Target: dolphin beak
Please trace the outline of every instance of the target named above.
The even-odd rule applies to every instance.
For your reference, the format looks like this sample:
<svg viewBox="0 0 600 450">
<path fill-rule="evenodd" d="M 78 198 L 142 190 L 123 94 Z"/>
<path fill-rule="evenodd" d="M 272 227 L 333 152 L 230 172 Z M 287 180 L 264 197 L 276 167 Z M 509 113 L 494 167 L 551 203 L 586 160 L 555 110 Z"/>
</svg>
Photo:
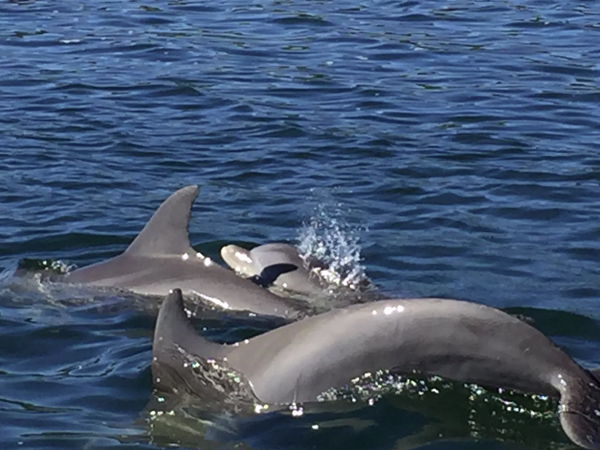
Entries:
<svg viewBox="0 0 600 450">
<path fill-rule="evenodd" d="M 251 259 L 248 251 L 236 245 L 227 245 L 222 247 L 220 253 L 222 258 L 229 267 L 236 271 L 246 275 L 253 275 L 252 264 L 252 259 Z"/>
</svg>

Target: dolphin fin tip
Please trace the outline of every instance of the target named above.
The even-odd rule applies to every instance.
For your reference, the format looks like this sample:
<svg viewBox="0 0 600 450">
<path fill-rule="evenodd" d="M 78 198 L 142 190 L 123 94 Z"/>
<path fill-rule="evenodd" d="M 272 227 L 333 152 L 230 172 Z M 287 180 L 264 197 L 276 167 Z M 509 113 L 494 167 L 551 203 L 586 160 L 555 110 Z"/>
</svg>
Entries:
<svg viewBox="0 0 600 450">
<path fill-rule="evenodd" d="M 180 288 L 174 288 L 169 291 L 168 298 L 170 299 L 174 299 L 178 300 L 179 299 L 183 300 L 183 296 L 182 291 Z"/>
<path fill-rule="evenodd" d="M 180 189 L 168 197 L 160 206 L 125 252 L 130 255 L 142 254 L 183 254 L 192 249 L 189 239 L 188 228 L 192 205 L 198 194 L 199 190 L 198 185 L 191 185 Z"/>
</svg>

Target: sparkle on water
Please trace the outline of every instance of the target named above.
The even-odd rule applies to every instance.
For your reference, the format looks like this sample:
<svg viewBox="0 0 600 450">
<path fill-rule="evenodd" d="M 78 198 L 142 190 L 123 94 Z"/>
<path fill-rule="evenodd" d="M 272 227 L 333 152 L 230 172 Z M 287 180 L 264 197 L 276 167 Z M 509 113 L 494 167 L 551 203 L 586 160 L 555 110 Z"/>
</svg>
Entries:
<svg viewBox="0 0 600 450">
<path fill-rule="evenodd" d="M 325 263 L 326 268 L 316 268 L 315 270 L 325 281 L 334 285 L 343 286 L 354 288 L 362 283 L 367 279 L 361 257 L 360 236 L 360 227 L 351 227 L 344 212 L 343 204 L 336 201 L 320 192 L 317 204 L 314 208 L 311 216 L 304 224 L 299 233 L 299 243 L 298 247 L 301 255 L 305 261 L 314 258 Z"/>
<path fill-rule="evenodd" d="M 0 99 L 0 325 L 0 448 L 73 449 L 141 448 L 151 450 L 167 447 L 349 450 L 407 448 L 515 448 L 488 440 L 513 440 L 520 449 L 559 449 L 567 439 L 554 418 L 554 401 L 490 391 L 490 399 L 468 386 L 431 381 L 376 399 L 379 389 L 341 410 L 331 402 L 302 406 L 304 414 L 291 420 L 287 405 L 281 407 L 286 420 L 270 419 L 278 405 L 257 416 L 251 408 L 247 430 L 205 443 L 205 424 L 221 414 L 228 401 L 209 389 L 193 411 L 174 409 L 166 395 L 153 410 L 165 412 L 148 427 L 139 420 L 153 394 L 149 363 L 158 300 L 129 293 L 71 287 L 67 293 L 40 280 L 70 268 L 59 261 L 85 266 L 120 254 L 135 237 L 162 200 L 188 183 L 201 185 L 190 228 L 192 242 L 214 259 L 225 241 L 252 244 L 293 240 L 303 219 L 307 222 L 299 234 L 303 255 L 321 257 L 331 264 L 331 282 L 357 284 L 366 269 L 380 291 L 395 297 L 441 296 L 480 301 L 495 307 L 519 307 L 566 352 L 592 367 L 600 360 L 598 257 L 600 246 L 598 37 L 600 17 L 597 3 L 577 1 L 311 1 L 131 1 L 14 0 L 0 4 Z M 195 316 L 195 325 L 217 341 L 238 342 L 282 324 L 252 313 L 240 318 L 210 309 Z M 14 279 L 9 274 L 27 267 L 38 272 L 35 277 Z M 160 421 L 172 421 L 175 432 L 161 433 Z M 303 214 L 310 202 L 323 205 Z M 470 435 L 483 442 L 461 442 Z"/>
</svg>

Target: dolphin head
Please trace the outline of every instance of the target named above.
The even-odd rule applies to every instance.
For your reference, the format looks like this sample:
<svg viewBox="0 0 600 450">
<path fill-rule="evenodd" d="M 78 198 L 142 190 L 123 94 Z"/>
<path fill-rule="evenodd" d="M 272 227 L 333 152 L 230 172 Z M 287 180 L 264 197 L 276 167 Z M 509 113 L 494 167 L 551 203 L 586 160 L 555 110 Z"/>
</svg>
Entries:
<svg viewBox="0 0 600 450">
<path fill-rule="evenodd" d="M 285 279 L 278 281 L 281 275 L 296 271 L 303 266 L 299 258 L 290 258 L 283 254 L 277 251 L 273 252 L 265 249 L 287 244 L 266 244 L 249 251 L 235 245 L 224 246 L 221 250 L 222 257 L 229 266 L 238 273 L 246 277 L 256 284 L 266 288 L 274 284 L 286 286 Z"/>
<path fill-rule="evenodd" d="M 220 254 L 225 263 L 237 272 L 244 276 L 251 277 L 260 274 L 260 268 L 255 263 L 251 256 L 251 252 L 239 246 L 231 244 L 232 245 L 227 245 L 221 248 Z"/>
</svg>

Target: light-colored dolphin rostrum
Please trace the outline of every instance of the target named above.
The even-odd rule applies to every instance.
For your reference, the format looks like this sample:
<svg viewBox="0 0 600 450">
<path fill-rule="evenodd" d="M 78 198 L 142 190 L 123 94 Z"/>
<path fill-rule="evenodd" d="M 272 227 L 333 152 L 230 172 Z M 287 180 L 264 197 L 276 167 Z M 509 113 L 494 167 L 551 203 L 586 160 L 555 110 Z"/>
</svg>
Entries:
<svg viewBox="0 0 600 450">
<path fill-rule="evenodd" d="M 208 360 L 213 360 L 242 374 L 259 401 L 274 404 L 316 401 L 319 394 L 331 388 L 347 386 L 353 378 L 380 370 L 388 370 L 393 373 L 436 375 L 459 381 L 556 397 L 560 400 L 558 413 L 564 430 L 571 440 L 584 448 L 600 449 L 600 386 L 596 372 L 583 369 L 541 332 L 518 319 L 499 310 L 479 304 L 456 300 L 426 299 L 385 300 L 334 310 L 286 325 L 238 344 L 220 345 L 209 341 L 197 334 L 184 312 L 181 290 L 174 290 L 164 302 L 159 313 L 154 336 L 152 372 L 155 386 L 165 392 L 188 390 L 195 393 L 195 374 L 181 362 L 181 355 L 186 353 Z"/>
<path fill-rule="evenodd" d="M 265 287 L 271 284 L 292 291 L 307 295 L 322 293 L 326 284 L 318 273 L 326 268 L 324 264 L 319 261 L 312 259 L 305 262 L 300 256 L 298 249 L 288 244 L 280 243 L 270 243 L 255 247 L 251 250 L 247 250 L 239 246 L 233 244 L 222 247 L 221 254 L 224 261 L 234 270 L 244 276 L 249 277 L 256 283 Z"/>
<path fill-rule="evenodd" d="M 66 275 L 64 281 L 102 286 L 118 287 L 142 294 L 165 296 L 173 286 L 179 286 L 184 292 L 197 295 L 205 301 L 227 309 L 248 310 L 256 313 L 286 317 L 295 317 L 298 313 L 298 305 L 291 300 L 279 297 L 247 280 L 242 279 L 232 271 L 220 266 L 192 248 L 189 239 L 188 228 L 192 205 L 199 192 L 198 186 L 188 186 L 177 191 L 164 201 L 137 237 L 123 253 L 106 261 L 76 270 Z"/>
</svg>

